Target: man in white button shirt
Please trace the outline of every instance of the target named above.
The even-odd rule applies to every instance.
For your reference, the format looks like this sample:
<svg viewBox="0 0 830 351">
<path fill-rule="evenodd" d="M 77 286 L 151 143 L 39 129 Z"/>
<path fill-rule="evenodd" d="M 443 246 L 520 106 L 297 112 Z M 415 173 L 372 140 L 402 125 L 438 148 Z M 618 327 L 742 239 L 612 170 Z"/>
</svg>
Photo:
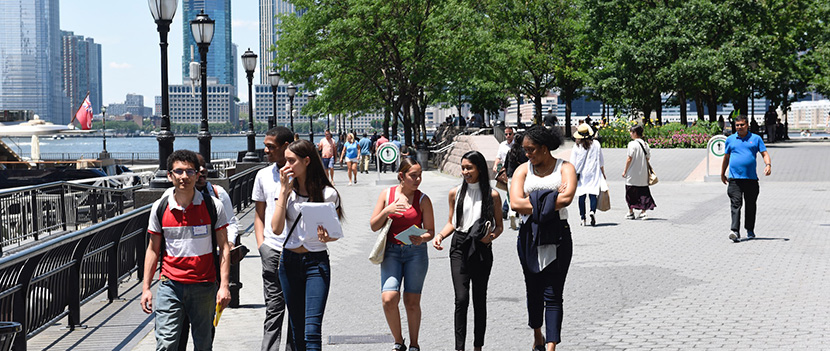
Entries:
<svg viewBox="0 0 830 351">
<path fill-rule="evenodd" d="M 279 170 L 285 163 L 284 153 L 290 143 L 294 140 L 293 133 L 287 128 L 279 126 L 267 131 L 264 140 L 265 147 L 264 151 L 269 161 L 275 163 L 257 172 L 251 199 L 255 202 L 255 213 L 254 228 L 258 248 L 262 262 L 262 272 L 264 297 L 266 308 L 266 314 L 264 324 L 264 332 L 261 351 L 279 351 L 281 330 L 285 314 L 285 301 L 278 274 L 280 258 L 283 250 L 284 240 L 271 231 L 271 218 L 275 210 L 275 201 L 280 189 Z M 291 339 L 292 331 L 289 323 L 287 337 L 286 350 L 291 350 Z"/>
<path fill-rule="evenodd" d="M 513 145 L 514 131 L 512 127 L 506 127 L 504 131 L 505 137 L 505 141 L 501 142 L 499 146 L 497 156 L 495 161 L 493 165 L 493 172 L 498 172 L 499 168 L 503 165 L 507 155 Z"/>
</svg>

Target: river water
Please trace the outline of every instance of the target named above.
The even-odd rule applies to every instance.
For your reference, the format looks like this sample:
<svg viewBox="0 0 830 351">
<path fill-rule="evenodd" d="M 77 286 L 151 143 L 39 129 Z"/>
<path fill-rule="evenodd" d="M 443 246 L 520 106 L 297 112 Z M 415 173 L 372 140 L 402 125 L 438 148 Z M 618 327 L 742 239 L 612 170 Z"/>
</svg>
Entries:
<svg viewBox="0 0 830 351">
<path fill-rule="evenodd" d="M 40 137 L 40 153 L 44 155 L 60 153 L 97 153 L 102 151 L 103 147 L 102 138 L 98 137 L 68 137 L 64 139 L 53 140 L 50 136 Z M 108 136 L 106 140 L 108 152 L 113 153 L 127 152 L 140 153 L 158 153 L 158 143 L 155 137 L 112 137 Z M 237 136 L 214 136 L 211 141 L 211 152 L 219 153 L 243 151 L 247 149 L 247 138 L 243 135 Z M 25 158 L 30 155 L 31 137 L 5 137 L 1 139 L 13 150 Z M 199 152 L 199 140 L 193 136 L 176 136 L 174 142 L 174 149 L 187 149 Z M 263 145 L 264 136 L 259 134 L 256 138 L 256 148 L 261 149 Z M 319 142 L 324 136 L 315 134 L 315 142 Z M 300 137 L 306 140 L 307 134 Z"/>
</svg>

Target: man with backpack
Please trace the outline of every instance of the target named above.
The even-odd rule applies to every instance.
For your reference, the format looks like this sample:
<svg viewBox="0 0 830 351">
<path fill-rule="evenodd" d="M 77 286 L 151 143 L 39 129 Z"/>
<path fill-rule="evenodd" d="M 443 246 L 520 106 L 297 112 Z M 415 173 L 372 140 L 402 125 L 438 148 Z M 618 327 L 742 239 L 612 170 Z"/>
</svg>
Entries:
<svg viewBox="0 0 830 351">
<path fill-rule="evenodd" d="M 168 177 L 174 186 L 174 192 L 161 198 L 154 203 L 149 220 L 148 231 L 151 235 L 145 256 L 141 304 L 142 310 L 149 314 L 155 311 L 155 333 L 157 350 L 177 350 L 184 317 L 188 315 L 192 331 L 194 350 L 212 350 L 214 313 L 216 304 L 225 309 L 230 301 L 229 280 L 230 261 L 227 234 L 228 223 L 223 204 L 195 190 L 199 172 L 199 162 L 197 154 L 188 150 L 176 150 L 167 159 Z M 158 287 L 154 302 L 151 287 L 160 253 L 162 258 Z M 154 214 L 163 210 L 161 220 Z"/>
</svg>

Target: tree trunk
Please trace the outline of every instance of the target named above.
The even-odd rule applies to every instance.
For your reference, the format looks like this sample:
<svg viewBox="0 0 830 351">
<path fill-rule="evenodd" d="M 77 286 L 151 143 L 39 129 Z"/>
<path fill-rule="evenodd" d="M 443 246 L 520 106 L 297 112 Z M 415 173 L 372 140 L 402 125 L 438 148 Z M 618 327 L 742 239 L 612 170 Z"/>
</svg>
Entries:
<svg viewBox="0 0 830 351">
<path fill-rule="evenodd" d="M 716 122 L 717 120 L 717 101 L 714 93 L 711 93 L 706 95 L 706 101 L 709 114 L 709 121 L 712 122 Z"/>
<path fill-rule="evenodd" d="M 405 144 L 410 144 L 412 139 L 412 122 L 411 117 L 412 99 L 408 97 L 405 97 L 403 103 L 403 116 L 404 134 L 404 138 Z M 397 136 L 397 133 L 393 134 Z"/>
<path fill-rule="evenodd" d="M 541 93 L 538 95 L 534 96 L 535 113 L 534 114 L 534 124 L 537 125 L 542 125 L 542 95 Z"/>
<path fill-rule="evenodd" d="M 680 122 L 684 127 L 688 126 L 687 107 L 686 101 L 687 101 L 686 91 L 681 88 L 678 92 L 678 96 L 680 111 Z"/>
<path fill-rule="evenodd" d="M 702 93 L 699 92 L 695 94 L 695 101 L 696 109 L 698 117 L 698 120 L 703 121 L 705 120 L 705 113 L 704 108 L 705 110 L 704 104 L 703 97 Z"/>
<path fill-rule="evenodd" d="M 656 117 L 656 121 L 655 121 L 657 125 L 663 125 L 662 116 L 662 97 L 660 93 L 656 93 L 655 105 Z M 650 123 L 650 110 L 647 116 L 646 120 Z"/>
</svg>

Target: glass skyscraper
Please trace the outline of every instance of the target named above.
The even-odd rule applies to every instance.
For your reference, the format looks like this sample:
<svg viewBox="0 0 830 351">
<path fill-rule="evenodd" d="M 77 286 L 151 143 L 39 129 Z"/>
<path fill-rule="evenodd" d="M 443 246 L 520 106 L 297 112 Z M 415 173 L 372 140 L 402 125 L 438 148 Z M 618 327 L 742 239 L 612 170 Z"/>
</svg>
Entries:
<svg viewBox="0 0 830 351">
<path fill-rule="evenodd" d="M 62 76 L 63 82 L 63 88 L 69 100 L 68 108 L 73 111 L 79 107 L 88 93 L 94 114 L 101 113 L 102 99 L 102 83 L 101 74 L 102 70 L 101 57 L 101 45 L 94 42 L 94 38 L 85 38 L 70 31 L 62 31 L 62 47 L 61 51 L 63 72 Z"/>
<path fill-rule="evenodd" d="M 56 123 L 67 123 L 71 118 L 71 113 L 68 108 L 69 103 L 62 88 L 61 69 L 61 38 L 59 16 L 59 0 L 1 0 L 0 5 L 0 110 L 30 110 L 39 115 L 42 119 Z"/>
<path fill-rule="evenodd" d="M 263 68 L 259 70 L 260 78 L 260 82 L 267 84 L 268 80 L 267 76 L 269 71 L 274 69 L 272 62 L 275 57 L 275 53 L 271 49 L 274 45 L 279 37 L 276 26 L 279 22 L 277 16 L 294 13 L 298 16 L 305 12 L 304 10 L 296 11 L 294 5 L 288 1 L 280 0 L 259 0 L 260 26 L 260 38 L 259 67 Z M 281 84 L 287 84 L 282 81 Z"/>
<path fill-rule="evenodd" d="M 198 47 L 191 33 L 190 21 L 194 20 L 202 9 L 215 23 L 214 35 L 209 48 L 207 59 L 207 76 L 215 78 L 219 84 L 233 85 L 235 72 L 232 42 L 231 0 L 183 0 L 182 5 L 183 40 L 184 46 L 182 61 L 182 72 L 183 82 L 189 82 L 189 62 L 199 62 L 199 54 Z"/>
</svg>

